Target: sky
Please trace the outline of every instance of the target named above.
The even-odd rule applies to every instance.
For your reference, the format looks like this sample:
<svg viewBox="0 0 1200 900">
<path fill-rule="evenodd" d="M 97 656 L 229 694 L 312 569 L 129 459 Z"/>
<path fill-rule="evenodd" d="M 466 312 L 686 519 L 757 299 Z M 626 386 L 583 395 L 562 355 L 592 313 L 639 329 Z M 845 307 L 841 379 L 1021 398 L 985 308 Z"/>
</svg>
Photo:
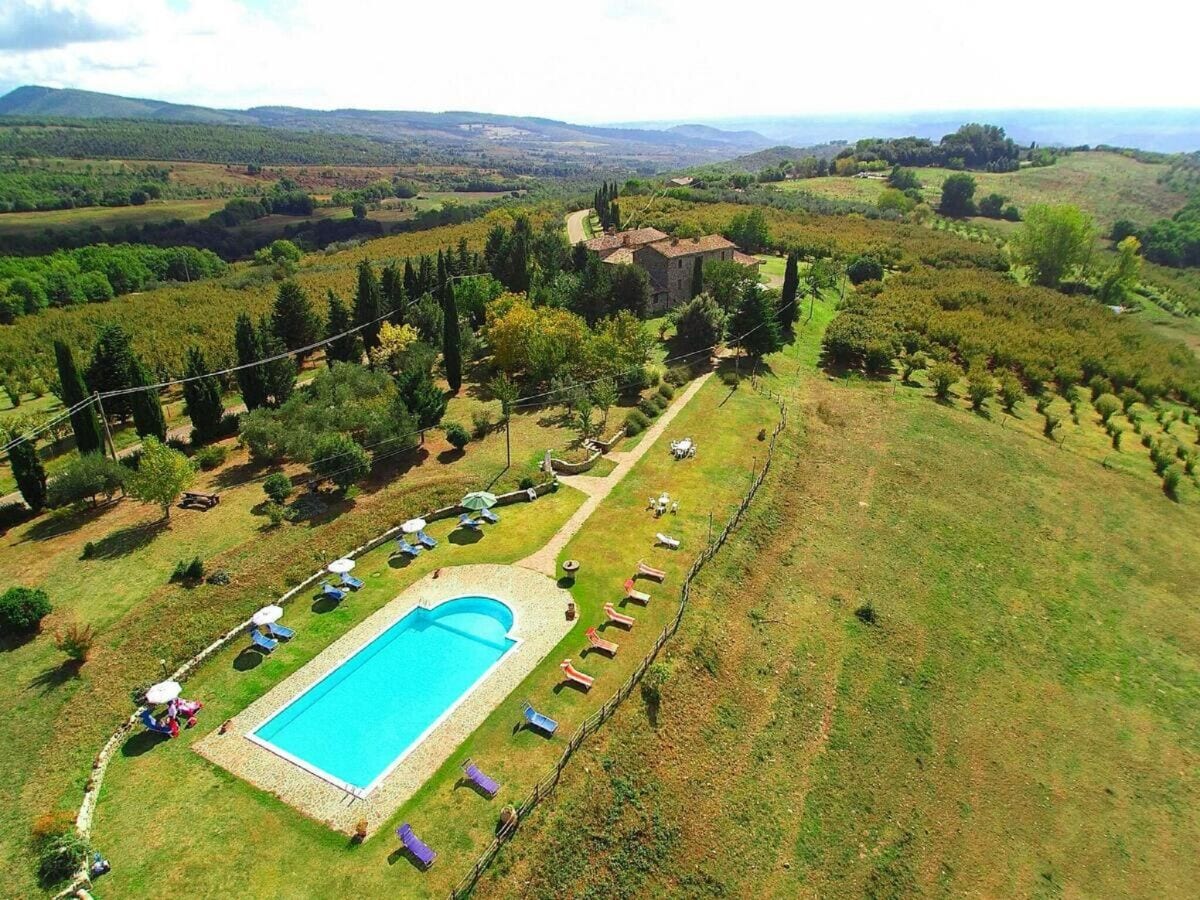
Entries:
<svg viewBox="0 0 1200 900">
<path fill-rule="evenodd" d="M 22 84 L 68 87 L 226 108 L 281 104 L 317 108 L 460 110 L 543 116 L 584 123 L 921 110 L 1152 107 L 1200 107 L 1200 80 L 1194 70 L 1195 39 L 1200 32 L 1200 2 L 1165 0 L 1143 6 L 1106 0 L 1043 0 L 1034 4 L 1000 4 L 975 0 L 857 0 L 853 3 L 753 0 L 719 3 L 706 0 L 516 0 L 459 0 L 435 2 L 342 0 L 0 0 L 0 94 Z"/>
</svg>

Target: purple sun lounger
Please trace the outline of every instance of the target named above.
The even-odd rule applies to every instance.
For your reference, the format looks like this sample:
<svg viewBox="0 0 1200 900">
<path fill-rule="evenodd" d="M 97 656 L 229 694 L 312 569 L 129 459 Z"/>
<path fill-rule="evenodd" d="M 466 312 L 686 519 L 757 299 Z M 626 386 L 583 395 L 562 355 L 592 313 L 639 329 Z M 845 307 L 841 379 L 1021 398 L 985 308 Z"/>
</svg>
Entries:
<svg viewBox="0 0 1200 900">
<path fill-rule="evenodd" d="M 498 791 L 499 785 L 496 781 L 481 771 L 471 760 L 467 758 L 462 765 L 462 770 L 467 779 L 490 797 L 494 797 Z"/>
<path fill-rule="evenodd" d="M 417 858 L 425 869 L 429 868 L 437 858 L 437 853 L 430 848 L 416 836 L 408 823 L 404 823 L 396 831 L 405 848 Z"/>
</svg>

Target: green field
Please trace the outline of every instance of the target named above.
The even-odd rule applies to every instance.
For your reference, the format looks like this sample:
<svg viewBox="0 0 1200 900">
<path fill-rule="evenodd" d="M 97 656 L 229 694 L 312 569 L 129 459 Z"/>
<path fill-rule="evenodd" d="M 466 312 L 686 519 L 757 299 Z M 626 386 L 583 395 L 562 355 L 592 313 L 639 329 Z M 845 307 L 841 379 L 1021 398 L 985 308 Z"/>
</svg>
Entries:
<svg viewBox="0 0 1200 900">
<path fill-rule="evenodd" d="M 178 219 L 193 221 L 204 218 L 225 205 L 225 199 L 201 199 L 197 200 L 171 200 L 151 201 L 142 206 L 108 207 L 91 207 L 78 209 L 26 212 L 0 214 L 0 235 L 39 232 L 46 229 L 60 229 L 90 227 L 109 229 L 131 225 L 138 226 L 152 222 L 163 222 Z"/>
<path fill-rule="evenodd" d="M 1011 173 L 971 172 L 977 183 L 976 198 L 995 192 L 1006 196 L 1021 209 L 1036 203 L 1073 203 L 1092 215 L 1102 227 L 1107 228 L 1118 218 L 1128 218 L 1138 222 L 1149 222 L 1169 216 L 1183 205 L 1187 195 L 1170 190 L 1156 181 L 1167 169 L 1166 165 L 1142 163 L 1118 154 L 1099 152 L 1081 152 L 1062 157 L 1052 166 L 1022 169 Z M 835 177 L 783 181 L 774 185 L 779 190 L 811 192 L 818 195 L 873 204 L 886 186 L 885 180 Z M 940 197 L 942 183 L 952 170 L 937 168 L 921 168 L 917 170 L 926 202 L 936 207 Z"/>
<path fill-rule="evenodd" d="M 762 497 L 731 547 L 703 575 L 682 630 L 666 649 L 667 679 L 656 709 L 635 695 L 570 768 L 557 794 L 528 821 L 476 893 L 483 897 L 694 896 L 1186 896 L 1200 875 L 1193 847 L 1199 838 L 1200 616 L 1190 598 L 1199 574 L 1200 491 L 1177 505 L 1166 500 L 1141 451 L 1107 468 L 1104 433 L 1091 421 L 1070 427 L 1063 450 L 1042 438 L 1034 410 L 1018 407 L 1018 417 L 974 415 L 961 399 L 939 406 L 924 387 L 856 379 L 831 381 L 815 368 L 815 333 L 771 361 L 775 386 L 791 398 L 791 425 Z M 855 615 L 868 604 L 877 618 L 873 626 Z"/>
</svg>

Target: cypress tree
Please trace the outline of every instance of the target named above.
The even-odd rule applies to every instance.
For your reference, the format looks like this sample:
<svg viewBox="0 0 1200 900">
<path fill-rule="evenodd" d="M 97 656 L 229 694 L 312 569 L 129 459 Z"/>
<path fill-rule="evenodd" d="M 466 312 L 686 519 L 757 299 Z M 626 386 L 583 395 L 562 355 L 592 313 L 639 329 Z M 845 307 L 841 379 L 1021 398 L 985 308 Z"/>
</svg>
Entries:
<svg viewBox="0 0 1200 900">
<path fill-rule="evenodd" d="M 59 379 L 61 387 L 64 406 L 71 409 L 87 397 L 88 393 L 75 363 L 73 355 L 69 347 L 60 341 L 55 341 L 54 346 Z M 70 417 L 76 440 L 76 445 L 80 453 L 96 452 L 102 449 L 103 441 L 100 424 L 94 406 L 90 404 L 72 413 Z"/>
<path fill-rule="evenodd" d="M 360 333 L 365 347 L 369 351 L 379 345 L 379 334 L 382 324 L 378 320 L 384 312 L 379 283 L 369 261 L 364 258 L 358 265 L 358 283 L 354 310 L 355 326 L 363 326 Z"/>
<path fill-rule="evenodd" d="M 458 245 L 457 254 L 458 259 L 457 268 L 457 274 L 463 275 L 472 274 L 473 268 L 473 262 L 471 254 L 470 254 L 466 237 L 465 236 L 460 238 Z"/>
<path fill-rule="evenodd" d="M 362 358 L 361 340 L 357 334 L 351 334 L 332 341 L 326 346 L 326 361 L 332 368 L 333 362 L 343 362 L 360 363 Z M 337 294 L 329 290 L 328 297 L 327 337 L 343 333 L 353 327 L 350 310 Z"/>
<path fill-rule="evenodd" d="M 140 437 L 153 436 L 161 442 L 165 442 L 167 429 L 166 419 L 162 409 L 158 389 L 149 387 L 152 383 L 150 373 L 144 363 L 135 357 L 133 363 L 132 386 L 147 388 L 130 394 L 132 413 L 136 432 Z"/>
<path fill-rule="evenodd" d="M 403 285 L 406 298 L 410 300 L 414 299 L 419 295 L 417 275 L 412 266 L 411 259 L 406 258 L 404 267 L 403 280 Z"/>
<path fill-rule="evenodd" d="M 448 282 L 448 274 L 445 256 L 440 249 L 437 254 L 436 271 L 436 295 L 444 309 L 446 301 L 446 293 Z"/>
<path fill-rule="evenodd" d="M 321 324 L 306 293 L 296 281 L 289 279 L 281 284 L 278 290 L 272 313 L 272 330 L 287 350 L 297 350 L 315 343 L 319 339 L 321 332 Z"/>
<path fill-rule="evenodd" d="M 690 296 L 693 298 L 703 292 L 703 256 L 697 256 L 694 263 L 690 291 Z"/>
<path fill-rule="evenodd" d="M 788 254 L 786 264 L 778 315 L 781 327 L 785 330 L 790 330 L 797 316 L 796 303 L 799 284 L 797 255 L 793 252 Z"/>
<path fill-rule="evenodd" d="M 381 275 L 381 294 L 385 309 L 391 312 L 390 320 L 395 324 L 402 324 L 406 305 L 406 295 L 401 272 L 394 264 L 389 264 L 383 268 Z"/>
<path fill-rule="evenodd" d="M 240 369 L 236 374 L 243 401 L 249 411 L 262 407 L 266 402 L 267 393 L 264 384 L 263 374 L 260 366 L 249 365 L 264 357 L 258 334 L 248 314 L 243 312 L 238 317 L 235 328 L 235 346 L 238 365 L 249 367 Z"/>
<path fill-rule="evenodd" d="M 462 374 L 461 338 L 457 306 L 453 286 L 447 281 L 443 293 L 443 358 L 448 383 L 453 393 L 457 393 L 461 386 Z"/>
<path fill-rule="evenodd" d="M 422 254 L 419 260 L 417 287 L 416 294 L 409 296 L 414 300 L 430 291 L 434 285 L 434 278 L 432 268 L 432 263 L 428 255 Z"/>
<path fill-rule="evenodd" d="M 192 380 L 185 381 L 183 388 L 187 413 L 193 424 L 192 442 L 200 444 L 206 443 L 220 436 L 221 424 L 224 412 L 219 381 L 215 376 L 208 374 L 208 367 L 200 347 L 193 346 L 188 350 L 185 377 Z"/>
<path fill-rule="evenodd" d="M 287 401 L 293 392 L 296 374 L 296 364 L 291 357 L 283 356 L 258 367 L 262 373 L 263 385 L 266 396 L 265 405 L 277 408 Z M 283 353 L 285 349 L 273 331 L 270 320 L 264 317 L 260 323 L 258 330 L 258 338 L 265 358 L 277 356 Z"/>
<path fill-rule="evenodd" d="M 132 380 L 135 358 L 132 350 L 130 334 L 120 325 L 109 324 L 102 327 L 93 351 L 93 358 L 86 371 L 85 380 L 90 390 L 101 393 L 123 390 L 133 386 Z M 105 413 L 120 420 L 126 419 L 131 413 L 130 394 L 109 398 L 104 407 Z"/>
<path fill-rule="evenodd" d="M 620 211 L 618 203 L 614 200 L 613 200 L 610 207 L 610 216 L 612 225 L 615 229 L 620 230 Z"/>
<path fill-rule="evenodd" d="M 36 439 L 30 438 L 11 447 L 9 451 L 9 459 L 15 481 L 25 503 L 36 513 L 45 507 L 47 496 L 46 484 L 47 480 L 46 473 L 36 449 Z"/>
</svg>

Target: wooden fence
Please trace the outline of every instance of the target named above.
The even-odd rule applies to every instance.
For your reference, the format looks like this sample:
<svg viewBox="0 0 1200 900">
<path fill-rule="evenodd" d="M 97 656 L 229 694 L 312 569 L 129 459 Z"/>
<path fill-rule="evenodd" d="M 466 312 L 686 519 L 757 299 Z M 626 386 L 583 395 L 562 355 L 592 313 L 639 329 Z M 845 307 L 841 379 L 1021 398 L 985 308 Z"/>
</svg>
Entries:
<svg viewBox="0 0 1200 900">
<path fill-rule="evenodd" d="M 517 815 L 509 824 L 503 825 L 469 871 L 450 894 L 451 900 L 458 900 L 469 895 L 484 872 L 502 848 L 513 836 L 521 823 L 556 787 L 567 764 L 586 739 L 603 725 L 635 688 L 669 639 L 677 632 L 689 602 L 692 582 L 707 563 L 723 546 L 744 515 L 770 469 L 778 436 L 787 424 L 787 409 L 783 398 L 763 385 L 756 377 L 750 381 L 755 389 L 779 404 L 780 417 L 771 435 L 764 465 L 753 480 L 747 492 L 722 529 L 694 561 L 683 581 L 676 613 L 660 634 L 649 651 L 632 674 L 602 706 L 580 724 L 552 769 L 535 785 L 530 793 L 516 809 Z"/>
</svg>

